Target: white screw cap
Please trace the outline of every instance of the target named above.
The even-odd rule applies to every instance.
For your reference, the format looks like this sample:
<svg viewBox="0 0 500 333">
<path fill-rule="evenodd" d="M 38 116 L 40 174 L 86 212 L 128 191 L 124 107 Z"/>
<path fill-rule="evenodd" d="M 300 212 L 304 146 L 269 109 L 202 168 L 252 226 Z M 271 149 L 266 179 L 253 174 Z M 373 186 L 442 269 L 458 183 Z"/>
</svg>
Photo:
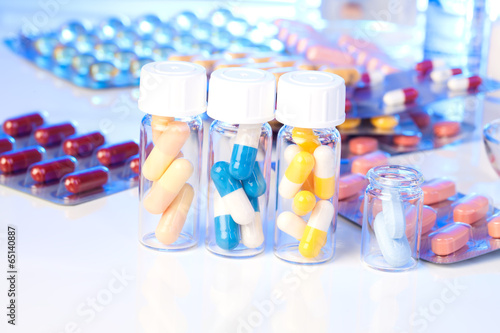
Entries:
<svg viewBox="0 0 500 333">
<path fill-rule="evenodd" d="M 208 107 L 207 112 L 210 117 L 217 120 L 232 124 L 261 124 L 274 119 L 276 88 L 275 77 L 270 73 L 262 70 L 256 69 L 238 67 L 236 68 L 225 68 L 214 71 L 211 75 L 209 85 Z"/>
<path fill-rule="evenodd" d="M 198 115 L 206 111 L 207 85 L 207 78 L 205 68 L 199 65 L 191 63 L 178 61 L 166 61 L 162 62 L 155 62 L 149 63 L 142 67 L 140 75 L 140 94 L 138 102 L 138 106 L 141 111 L 154 115 L 169 117 L 186 117 Z"/>
<path fill-rule="evenodd" d="M 337 75 L 325 72 L 315 71 L 295 71 L 284 74 L 280 79 L 278 83 L 278 97 L 276 115 L 276 119 L 283 124 L 303 128 L 330 128 L 342 124 L 345 120 L 345 105 L 346 89 L 344 79 Z"/>
</svg>

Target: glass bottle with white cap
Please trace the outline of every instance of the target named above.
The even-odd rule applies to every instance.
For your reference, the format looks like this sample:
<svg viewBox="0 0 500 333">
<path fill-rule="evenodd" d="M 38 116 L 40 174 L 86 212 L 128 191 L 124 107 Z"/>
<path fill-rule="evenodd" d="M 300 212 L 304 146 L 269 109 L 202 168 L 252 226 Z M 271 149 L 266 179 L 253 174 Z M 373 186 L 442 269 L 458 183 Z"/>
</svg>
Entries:
<svg viewBox="0 0 500 333">
<path fill-rule="evenodd" d="M 149 63 L 141 69 L 140 86 L 139 109 L 147 114 L 142 119 L 140 138 L 140 175 L 139 194 L 140 200 L 139 239 L 142 244 L 150 248 L 161 251 L 186 249 L 196 245 L 199 237 L 201 159 L 203 130 L 202 122 L 199 115 L 206 111 L 207 82 L 205 69 L 201 66 L 191 63 L 175 61 Z"/>
<path fill-rule="evenodd" d="M 231 257 L 247 257 L 262 253 L 265 245 L 265 231 L 271 164 L 272 132 L 268 122 L 274 118 L 275 98 L 275 80 L 273 75 L 263 70 L 244 68 L 225 68 L 214 71 L 211 75 L 207 113 L 214 120 L 210 128 L 209 138 L 208 177 L 208 206 L 206 238 L 205 242 L 208 250 L 219 255 Z"/>
<path fill-rule="evenodd" d="M 340 169 L 340 156 L 341 142 L 340 135 L 336 127 L 345 121 L 345 82 L 340 76 L 324 72 L 312 71 L 297 71 L 283 74 L 279 80 L 276 119 L 285 125 L 279 131 L 277 142 L 277 157 L 278 161 L 277 172 L 276 223 L 275 231 L 274 252 L 278 258 L 295 263 L 310 264 L 326 262 L 334 256 L 336 220 L 338 203 L 338 180 Z"/>
</svg>

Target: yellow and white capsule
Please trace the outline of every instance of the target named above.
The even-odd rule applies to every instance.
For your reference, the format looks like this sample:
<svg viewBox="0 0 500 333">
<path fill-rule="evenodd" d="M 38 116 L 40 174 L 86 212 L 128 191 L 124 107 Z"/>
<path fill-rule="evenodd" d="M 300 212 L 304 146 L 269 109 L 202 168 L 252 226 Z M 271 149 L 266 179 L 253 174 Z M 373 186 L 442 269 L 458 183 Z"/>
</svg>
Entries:
<svg viewBox="0 0 500 333">
<path fill-rule="evenodd" d="M 308 214 L 308 213 L 312 211 L 316 203 L 316 198 L 314 194 L 312 192 L 308 191 L 300 191 L 295 195 L 292 206 L 292 209 L 294 213 L 300 216 L 304 216 Z"/>
<path fill-rule="evenodd" d="M 279 193 L 283 198 L 290 199 L 294 197 L 300 189 L 302 185 L 307 179 L 313 168 L 315 163 L 313 155 L 305 151 L 301 151 L 295 155 L 292 161 L 286 170 L 284 175 L 281 180 L 279 187 Z"/>
<path fill-rule="evenodd" d="M 284 159 L 286 163 L 287 168 L 288 166 L 291 162 L 295 156 L 295 155 L 301 151 L 303 151 L 303 149 L 297 145 L 293 144 L 287 147 L 284 152 Z M 314 184 L 313 173 L 310 173 L 309 177 L 306 180 L 301 188 L 301 190 L 308 191 L 314 193 Z"/>
<path fill-rule="evenodd" d="M 286 211 L 281 213 L 278 217 L 276 222 L 279 229 L 289 235 L 300 241 L 304 233 L 307 223 L 300 217 L 290 211 Z"/>
<path fill-rule="evenodd" d="M 336 158 L 334 150 L 328 146 L 325 145 L 317 148 L 314 153 L 315 162 L 314 175 L 314 191 L 316 195 L 321 199 L 325 200 L 329 199 L 334 196 L 335 190 L 335 160 Z"/>
<path fill-rule="evenodd" d="M 326 244 L 328 229 L 333 220 L 335 211 L 333 204 L 329 201 L 325 200 L 321 200 L 316 203 L 306 227 L 302 238 L 299 245 L 299 251 L 305 258 L 313 258 L 319 255 L 322 247 Z"/>
</svg>

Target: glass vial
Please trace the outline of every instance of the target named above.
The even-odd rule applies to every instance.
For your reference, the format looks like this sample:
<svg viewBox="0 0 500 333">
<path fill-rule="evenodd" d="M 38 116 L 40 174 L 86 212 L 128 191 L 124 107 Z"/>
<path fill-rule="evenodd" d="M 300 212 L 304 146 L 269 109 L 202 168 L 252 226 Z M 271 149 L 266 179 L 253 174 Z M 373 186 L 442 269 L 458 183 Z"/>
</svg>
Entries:
<svg viewBox="0 0 500 333">
<path fill-rule="evenodd" d="M 298 71 L 284 74 L 279 80 L 276 119 L 285 125 L 279 131 L 277 142 L 277 161 L 276 225 L 275 229 L 274 252 L 278 258 L 295 263 L 312 264 L 325 262 L 333 258 L 335 249 L 335 236 L 338 202 L 338 181 L 340 169 L 340 157 L 341 141 L 339 132 L 335 127 L 345 122 L 345 82 L 340 76 L 324 72 L 312 71 Z"/>
<path fill-rule="evenodd" d="M 162 251 L 187 249 L 196 245 L 199 237 L 200 197 L 200 186 L 203 127 L 200 116 L 206 109 L 207 83 L 205 69 L 201 66 L 185 62 L 168 61 L 148 63 L 141 69 L 139 109 L 146 113 L 141 125 L 140 142 L 140 160 L 139 197 L 140 201 L 139 230 L 139 241 L 147 247 Z"/>
<path fill-rule="evenodd" d="M 216 254 L 229 257 L 247 257 L 256 255 L 262 252 L 265 246 L 265 235 L 271 164 L 272 132 L 268 122 L 274 118 L 275 95 L 275 80 L 273 75 L 265 71 L 245 68 L 225 68 L 214 71 L 211 76 L 208 109 L 208 115 L 215 120 L 210 127 L 209 140 L 209 153 L 207 174 L 208 178 L 208 207 L 206 237 L 205 243 L 208 250 Z"/>
<path fill-rule="evenodd" d="M 422 222 L 423 193 L 420 187 L 423 178 L 420 172 L 412 168 L 395 165 L 388 165 L 372 168 L 367 175 L 370 182 L 365 193 L 362 234 L 361 258 L 363 263 L 372 268 L 385 271 L 405 271 L 413 268 L 417 265 L 419 258 L 419 250 Z"/>
</svg>

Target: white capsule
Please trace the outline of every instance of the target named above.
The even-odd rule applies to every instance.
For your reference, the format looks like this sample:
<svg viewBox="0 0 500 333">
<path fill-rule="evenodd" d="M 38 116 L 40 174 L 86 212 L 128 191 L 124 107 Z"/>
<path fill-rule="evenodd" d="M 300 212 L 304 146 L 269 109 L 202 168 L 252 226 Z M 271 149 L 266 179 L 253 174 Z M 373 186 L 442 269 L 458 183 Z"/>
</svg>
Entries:
<svg viewBox="0 0 500 333">
<path fill-rule="evenodd" d="M 316 204 L 312 212 L 309 220 L 307 224 L 309 227 L 326 232 L 328 229 L 333 219 L 335 214 L 335 210 L 333 205 L 330 201 L 326 200 L 319 200 Z"/>
<path fill-rule="evenodd" d="M 391 106 L 400 105 L 413 102 L 418 96 L 418 91 L 413 88 L 407 88 L 403 89 L 398 89 L 386 92 L 383 97 L 384 104 Z"/>
<path fill-rule="evenodd" d="M 314 175 L 319 178 L 329 178 L 335 176 L 335 153 L 333 149 L 328 146 L 324 145 L 315 149 L 313 155 L 315 159 Z"/>
<path fill-rule="evenodd" d="M 300 217 L 293 213 L 289 211 L 285 211 L 280 214 L 277 219 L 277 225 L 280 230 L 286 233 L 296 239 L 301 240 L 307 223 Z"/>
<path fill-rule="evenodd" d="M 443 69 L 433 70 L 430 74 L 430 76 L 433 81 L 438 83 L 447 81 L 450 78 L 455 75 L 461 74 L 462 72 L 463 71 L 459 68 L 454 68 L 456 69 Z"/>
<path fill-rule="evenodd" d="M 453 91 L 465 91 L 469 89 L 473 89 L 478 87 L 482 82 L 482 79 L 478 76 L 472 76 L 470 77 L 455 77 L 450 79 L 447 84 L 449 89 Z"/>
<path fill-rule="evenodd" d="M 254 210 L 243 188 L 240 188 L 222 197 L 223 202 L 225 207 L 228 208 L 231 216 L 235 222 L 241 225 L 249 224 L 253 222 L 255 218 Z"/>
</svg>

